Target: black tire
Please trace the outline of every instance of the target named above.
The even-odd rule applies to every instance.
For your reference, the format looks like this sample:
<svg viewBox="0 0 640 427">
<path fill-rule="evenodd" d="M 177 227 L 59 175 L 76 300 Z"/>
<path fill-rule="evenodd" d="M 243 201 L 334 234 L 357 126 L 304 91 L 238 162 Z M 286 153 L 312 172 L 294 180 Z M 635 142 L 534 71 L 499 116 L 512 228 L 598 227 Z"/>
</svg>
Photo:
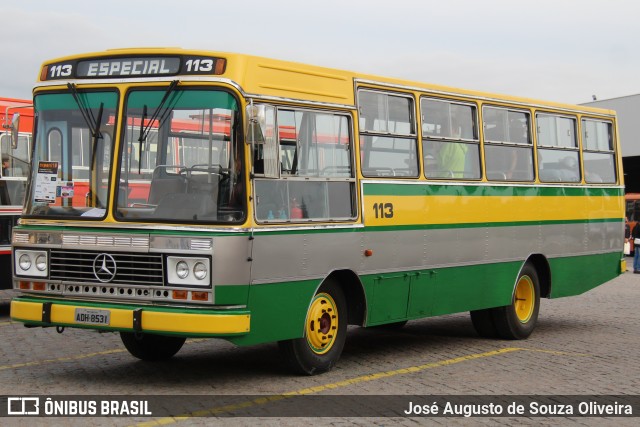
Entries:
<svg viewBox="0 0 640 427">
<path fill-rule="evenodd" d="M 296 373 L 308 375 L 313 375 L 326 372 L 333 368 L 339 359 L 345 344 L 347 327 L 347 306 L 343 291 L 338 284 L 332 281 L 326 281 L 320 288 L 314 297 L 309 307 L 304 326 L 305 337 L 278 342 L 279 346 L 286 363 Z"/>
<path fill-rule="evenodd" d="M 536 326 L 540 305 L 540 287 L 537 273 L 532 264 L 525 264 L 520 273 L 516 282 L 512 298 L 512 303 L 509 305 L 492 309 L 492 315 L 494 324 L 500 338 L 512 340 L 521 339 L 525 339 L 530 336 Z"/>
<path fill-rule="evenodd" d="M 185 337 L 169 336 L 142 333 L 120 332 L 121 339 L 124 345 L 131 355 L 145 361 L 156 361 L 169 359 L 177 353 L 183 345 L 186 339 Z"/>
<path fill-rule="evenodd" d="M 493 316 L 493 309 L 484 309 L 480 310 L 475 310 L 470 312 L 471 321 L 478 335 L 484 338 L 496 338 L 499 336 L 498 331 L 494 323 Z"/>
</svg>

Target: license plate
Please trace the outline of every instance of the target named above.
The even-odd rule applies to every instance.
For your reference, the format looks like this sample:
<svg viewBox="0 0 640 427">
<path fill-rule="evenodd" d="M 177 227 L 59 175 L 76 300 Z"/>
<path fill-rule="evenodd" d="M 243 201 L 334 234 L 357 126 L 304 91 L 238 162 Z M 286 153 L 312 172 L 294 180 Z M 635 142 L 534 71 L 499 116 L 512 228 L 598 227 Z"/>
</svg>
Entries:
<svg viewBox="0 0 640 427">
<path fill-rule="evenodd" d="M 85 324 L 108 325 L 110 324 L 110 311 L 106 310 L 78 308 L 77 308 L 75 310 L 75 323 Z"/>
</svg>

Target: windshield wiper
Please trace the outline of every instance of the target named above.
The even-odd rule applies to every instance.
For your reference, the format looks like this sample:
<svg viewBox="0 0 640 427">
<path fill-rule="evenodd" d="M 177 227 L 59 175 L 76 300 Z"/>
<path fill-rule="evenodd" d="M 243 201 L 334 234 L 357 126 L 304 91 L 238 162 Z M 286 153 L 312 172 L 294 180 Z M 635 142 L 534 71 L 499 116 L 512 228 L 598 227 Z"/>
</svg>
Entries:
<svg viewBox="0 0 640 427">
<path fill-rule="evenodd" d="M 139 144 L 139 159 L 138 163 L 139 169 L 138 174 L 141 170 L 142 158 L 142 144 L 146 140 L 154 122 L 158 119 L 158 117 L 162 111 L 162 114 L 158 123 L 158 129 L 165 120 L 166 113 L 170 108 L 164 108 L 164 106 L 169 97 L 174 91 L 180 82 L 179 80 L 173 80 L 165 92 L 158 106 L 154 111 L 146 126 L 144 124 L 147 114 L 147 104 L 144 105 L 141 119 L 139 136 L 138 140 Z"/>
<path fill-rule="evenodd" d="M 142 158 L 142 145 L 146 138 L 144 127 L 144 123 L 147 116 L 147 105 L 145 104 L 143 108 L 140 126 L 140 131 L 138 140 L 139 144 L 139 149 L 138 164 L 139 168 L 138 173 L 139 175 L 141 172 Z M 130 161 L 129 159 L 126 161 Z"/>
<path fill-rule="evenodd" d="M 169 96 L 175 89 L 179 83 L 179 80 L 174 80 L 167 89 L 161 101 L 149 120 L 147 125 L 144 127 L 144 116 L 141 125 L 141 130 L 140 135 L 138 140 L 141 144 L 144 140 L 145 141 L 151 129 L 153 124 L 158 118 L 161 111 L 164 111 L 159 122 L 160 124 L 164 119 L 165 114 L 168 108 L 163 110 L 164 105 L 169 97 Z M 146 104 L 143 110 L 143 116 L 146 115 Z"/>
<path fill-rule="evenodd" d="M 95 140 L 99 139 L 103 137 L 100 131 L 100 124 L 104 105 L 102 102 L 99 108 L 97 120 L 93 115 L 92 111 L 80 97 L 75 84 L 69 82 L 67 85 L 75 101 L 78 106 L 83 117 L 90 131 L 92 136 Z"/>
</svg>

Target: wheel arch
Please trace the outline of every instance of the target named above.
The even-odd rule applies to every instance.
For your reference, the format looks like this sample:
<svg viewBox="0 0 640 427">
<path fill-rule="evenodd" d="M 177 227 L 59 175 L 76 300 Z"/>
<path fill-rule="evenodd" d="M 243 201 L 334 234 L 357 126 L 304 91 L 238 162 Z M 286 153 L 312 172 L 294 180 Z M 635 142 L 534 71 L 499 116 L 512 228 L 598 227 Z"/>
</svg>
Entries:
<svg viewBox="0 0 640 427">
<path fill-rule="evenodd" d="M 523 266 L 528 263 L 532 264 L 536 271 L 538 275 L 539 284 L 540 290 L 540 297 L 546 298 L 550 298 L 551 294 L 551 271 L 549 263 L 547 257 L 542 254 L 533 254 L 528 257 Z"/>
<path fill-rule="evenodd" d="M 363 285 L 360 279 L 356 273 L 349 269 L 333 270 L 322 282 L 333 280 L 339 285 L 343 292 L 347 303 L 348 324 L 363 326 L 366 318 L 366 297 Z"/>
</svg>

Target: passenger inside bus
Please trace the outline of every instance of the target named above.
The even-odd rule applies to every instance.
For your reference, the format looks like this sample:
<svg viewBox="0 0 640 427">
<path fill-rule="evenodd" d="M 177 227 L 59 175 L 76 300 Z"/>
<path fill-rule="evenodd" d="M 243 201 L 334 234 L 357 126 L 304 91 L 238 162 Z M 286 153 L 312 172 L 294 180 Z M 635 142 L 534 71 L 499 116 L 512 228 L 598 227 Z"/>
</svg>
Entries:
<svg viewBox="0 0 640 427">
<path fill-rule="evenodd" d="M 464 173 L 466 168 L 468 147 L 467 144 L 456 142 L 445 142 L 441 147 L 437 154 L 440 170 L 448 171 L 449 177 L 458 178 L 464 177 Z M 451 121 L 451 137 L 453 140 L 472 139 L 472 130 L 464 128 L 464 131 L 460 120 L 454 116 Z"/>
<path fill-rule="evenodd" d="M 2 159 L 2 176 L 9 176 L 9 159 L 7 156 L 3 156 Z"/>
</svg>

